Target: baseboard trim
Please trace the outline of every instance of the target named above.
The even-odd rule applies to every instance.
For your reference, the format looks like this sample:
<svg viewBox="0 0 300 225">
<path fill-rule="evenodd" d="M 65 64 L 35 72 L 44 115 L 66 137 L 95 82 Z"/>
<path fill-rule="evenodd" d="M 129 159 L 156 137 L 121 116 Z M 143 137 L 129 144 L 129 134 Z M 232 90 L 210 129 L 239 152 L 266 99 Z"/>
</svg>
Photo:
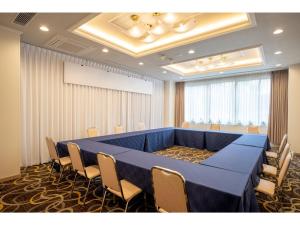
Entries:
<svg viewBox="0 0 300 225">
<path fill-rule="evenodd" d="M 21 178 L 21 174 L 17 174 L 19 175 L 9 176 L 11 177 L 0 178 L 0 182 L 4 182 L 19 178 L 20 176 Z"/>
</svg>

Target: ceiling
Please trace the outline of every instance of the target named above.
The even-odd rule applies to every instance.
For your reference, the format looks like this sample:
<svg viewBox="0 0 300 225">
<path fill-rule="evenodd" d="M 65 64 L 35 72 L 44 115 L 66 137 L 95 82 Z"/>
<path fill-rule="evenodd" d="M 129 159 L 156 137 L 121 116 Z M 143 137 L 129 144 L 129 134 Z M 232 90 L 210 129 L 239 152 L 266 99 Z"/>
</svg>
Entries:
<svg viewBox="0 0 300 225">
<path fill-rule="evenodd" d="M 74 28 L 100 14 L 76 13 L 37 13 L 27 25 L 22 26 L 12 23 L 17 14 L 15 13 L 0 13 L 0 25 L 15 29 L 23 32 L 21 39 L 23 42 L 42 47 L 52 49 L 85 58 L 98 62 L 120 67 L 144 75 L 164 80 L 187 80 L 229 76 L 237 74 L 285 68 L 289 66 L 300 62 L 300 52 L 298 47 L 300 38 L 300 13 L 256 13 L 251 15 L 254 19 L 255 23 L 252 27 L 228 33 L 187 44 L 139 57 L 135 57 L 100 43 L 78 35 L 72 32 Z M 213 70 L 205 73 L 196 73 L 195 75 L 183 76 L 173 71 L 164 69 L 163 66 L 189 61 L 196 59 L 219 55 L 244 49 L 254 48 L 259 46 L 262 50 L 264 63 L 260 65 L 233 69 L 221 72 Z M 274 35 L 273 31 L 278 28 L 282 28 L 284 32 L 278 35 Z M 49 32 L 43 32 L 39 29 L 42 24 L 49 28 Z M 103 48 L 109 49 L 109 52 L 102 52 Z M 273 54 L 277 51 L 281 51 L 283 54 Z"/>
</svg>

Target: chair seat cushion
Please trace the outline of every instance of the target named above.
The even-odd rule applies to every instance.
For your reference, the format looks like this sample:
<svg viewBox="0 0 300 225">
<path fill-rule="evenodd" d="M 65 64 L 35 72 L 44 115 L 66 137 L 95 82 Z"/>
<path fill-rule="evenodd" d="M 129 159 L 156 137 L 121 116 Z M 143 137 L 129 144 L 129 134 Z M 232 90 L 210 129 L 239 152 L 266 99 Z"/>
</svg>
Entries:
<svg viewBox="0 0 300 225">
<path fill-rule="evenodd" d="M 275 183 L 272 182 L 264 179 L 260 179 L 259 184 L 255 187 L 256 191 L 269 195 L 273 197 L 275 192 Z"/>
<path fill-rule="evenodd" d="M 265 164 L 263 164 L 263 173 L 267 175 L 276 176 L 277 174 L 277 169 L 276 167 Z"/>
<path fill-rule="evenodd" d="M 266 156 L 272 158 L 276 158 L 274 159 L 278 158 L 278 154 L 276 152 L 266 151 Z"/>
<path fill-rule="evenodd" d="M 86 167 L 85 168 L 86 174 L 88 179 L 92 179 L 98 176 L 100 176 L 100 171 L 98 166 L 94 165 Z M 84 172 L 78 171 L 79 174 L 83 176 L 85 176 Z"/>
<path fill-rule="evenodd" d="M 57 163 L 61 164 L 61 166 L 65 166 L 71 164 L 71 160 L 70 157 L 66 156 L 68 157 L 63 157 L 58 160 L 58 159 L 54 161 Z"/>
<path fill-rule="evenodd" d="M 120 185 L 121 185 L 124 197 L 126 201 L 130 200 L 131 199 L 143 191 L 138 187 L 128 181 L 124 179 L 120 181 Z"/>
</svg>

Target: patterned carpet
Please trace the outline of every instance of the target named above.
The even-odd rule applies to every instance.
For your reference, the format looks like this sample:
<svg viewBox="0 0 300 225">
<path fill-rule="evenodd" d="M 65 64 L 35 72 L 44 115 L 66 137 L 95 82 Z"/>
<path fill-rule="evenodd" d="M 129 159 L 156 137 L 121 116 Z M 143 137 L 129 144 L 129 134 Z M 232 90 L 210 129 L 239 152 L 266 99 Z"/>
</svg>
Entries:
<svg viewBox="0 0 300 225">
<path fill-rule="evenodd" d="M 70 196 L 71 185 L 74 175 L 71 171 L 64 172 L 64 177 L 59 185 L 57 185 L 58 176 L 57 172 L 49 179 L 50 164 L 43 164 L 26 168 L 22 168 L 21 177 L 12 181 L 0 183 L 0 212 L 99 212 L 102 201 L 103 191 L 99 180 L 92 184 L 86 200 L 86 205 L 83 205 L 83 200 L 87 185 L 87 182 L 83 179 L 78 179 L 72 196 Z M 268 197 L 262 194 L 257 194 L 257 198 L 261 211 L 266 212 L 273 212 L 300 211 L 300 157 L 295 155 L 283 185 L 282 191 L 273 198 Z M 155 154 L 163 155 L 174 158 L 193 162 L 197 163 L 209 157 L 213 154 L 208 151 L 200 151 L 196 149 L 184 148 L 176 146 L 172 148 L 157 152 Z M 143 196 L 139 196 L 130 204 L 129 211 L 132 212 L 155 212 L 153 200 L 151 196 L 147 196 L 147 205 L 145 209 L 145 202 Z M 122 212 L 125 206 L 121 199 L 116 198 L 112 195 L 108 195 L 103 212 Z"/>
</svg>

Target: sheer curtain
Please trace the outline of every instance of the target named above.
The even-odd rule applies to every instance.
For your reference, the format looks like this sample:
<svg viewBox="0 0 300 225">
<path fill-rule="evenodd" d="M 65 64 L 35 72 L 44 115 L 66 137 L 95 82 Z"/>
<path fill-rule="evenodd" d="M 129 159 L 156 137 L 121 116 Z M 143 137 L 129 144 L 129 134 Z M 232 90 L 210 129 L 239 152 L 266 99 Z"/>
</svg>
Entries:
<svg viewBox="0 0 300 225">
<path fill-rule="evenodd" d="M 22 158 L 23 166 L 31 165 L 45 162 L 49 160 L 49 156 L 45 141 L 45 136 L 51 136 L 55 141 L 72 139 L 86 137 L 86 128 L 94 126 L 100 130 L 101 135 L 113 133 L 113 128 L 120 124 L 128 131 L 136 130 L 140 121 L 145 123 L 146 128 L 155 128 L 163 126 L 163 81 L 152 79 L 148 79 L 153 82 L 153 94 L 149 95 L 77 85 L 67 84 L 63 83 L 63 61 L 67 61 L 80 64 L 83 63 L 87 65 L 104 69 L 108 69 L 107 66 L 88 61 L 78 58 L 26 44 L 22 44 L 21 53 L 21 93 L 22 127 Z M 108 68 L 117 73 L 139 77 L 138 75 L 134 74 L 114 68 Z"/>
<path fill-rule="evenodd" d="M 190 82 L 186 82 L 185 87 L 185 120 L 200 123 L 211 123 L 234 124 L 239 124 L 246 125 L 250 124 L 257 125 L 266 125 L 268 121 L 270 98 L 270 73 L 262 73 L 264 74 L 247 75 L 236 77 Z"/>
</svg>

